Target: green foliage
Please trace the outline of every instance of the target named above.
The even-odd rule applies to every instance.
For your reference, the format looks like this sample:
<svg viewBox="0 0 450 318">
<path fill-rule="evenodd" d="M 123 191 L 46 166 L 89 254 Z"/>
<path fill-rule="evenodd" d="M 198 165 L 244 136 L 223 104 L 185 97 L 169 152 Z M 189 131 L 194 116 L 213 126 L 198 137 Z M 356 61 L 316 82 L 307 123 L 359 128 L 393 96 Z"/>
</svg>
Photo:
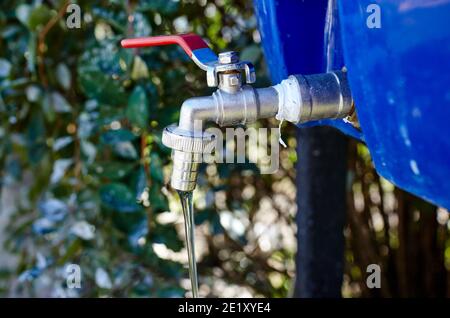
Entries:
<svg viewBox="0 0 450 318">
<path fill-rule="evenodd" d="M 227 47 L 242 51 L 244 57 L 256 63 L 260 81 L 267 83 L 261 62 L 261 52 L 252 39 L 256 26 L 250 1 L 207 3 L 203 1 L 78 1 L 83 16 L 81 29 L 67 29 L 64 1 L 7 1 L 2 2 L 0 17 L 0 146 L 1 188 L 20 188 L 19 198 L 7 209 L 12 210 L 5 232 L 5 246 L 18 262 L 0 280 L 9 295 L 66 296 L 184 296 L 181 279 L 188 274 L 180 262 L 160 255 L 154 248 L 159 244 L 174 252 L 181 252 L 185 242 L 175 222 L 160 222 L 157 215 L 170 210 L 170 202 L 173 198 L 165 187 L 171 152 L 161 144 L 161 131 L 163 127 L 177 120 L 179 107 L 187 97 L 210 93 L 205 86 L 205 74 L 194 66 L 180 49 L 171 47 L 136 50 L 122 49 L 119 44 L 122 38 L 193 31 L 207 38 L 216 51 Z M 211 238 L 226 233 L 220 222 L 217 206 L 210 201 L 204 208 L 199 207 L 197 222 L 211 227 Z M 254 260 L 255 267 L 244 265 L 237 276 L 222 278 L 234 284 L 251 285 L 256 272 L 264 268 L 260 260 Z M 63 268 L 70 263 L 79 264 L 83 271 L 82 289 L 67 289 Z M 264 295 L 284 295 L 287 291 L 285 286 L 274 288 L 267 280 L 256 285 L 253 292 Z M 212 193 L 230 189 L 226 178 L 218 184 L 206 179 L 200 189 L 213 189 Z M 259 197 L 244 204 L 236 198 L 228 199 L 231 205 L 247 211 L 257 209 Z M 212 249 L 200 267 L 200 275 L 213 275 L 207 262 L 220 262 Z M 237 166 L 220 167 L 230 176 Z M 242 252 L 239 241 L 229 253 Z M 177 23 L 184 18 L 188 23 Z"/>
<path fill-rule="evenodd" d="M 141 86 L 137 86 L 133 91 L 130 96 L 128 102 L 128 106 L 126 110 L 126 115 L 130 123 L 144 130 L 148 124 L 149 120 L 149 104 L 145 90 Z"/>
</svg>

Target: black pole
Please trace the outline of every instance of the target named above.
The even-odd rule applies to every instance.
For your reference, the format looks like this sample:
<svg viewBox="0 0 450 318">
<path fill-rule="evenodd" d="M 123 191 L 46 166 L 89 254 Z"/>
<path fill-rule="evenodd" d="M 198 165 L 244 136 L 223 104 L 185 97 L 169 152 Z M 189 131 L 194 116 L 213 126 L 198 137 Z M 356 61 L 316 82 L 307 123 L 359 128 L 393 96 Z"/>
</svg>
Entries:
<svg viewBox="0 0 450 318">
<path fill-rule="evenodd" d="M 317 298 L 340 297 L 343 274 L 344 248 L 345 244 L 343 233 L 346 211 L 346 180 L 347 138 L 334 128 L 326 127 L 313 127 L 311 128 L 299 128 L 297 136 L 298 143 L 297 182 L 297 201 L 298 205 L 297 222 L 298 230 L 297 234 L 298 248 L 296 263 L 297 274 L 294 295 L 298 297 L 312 297 Z"/>
</svg>

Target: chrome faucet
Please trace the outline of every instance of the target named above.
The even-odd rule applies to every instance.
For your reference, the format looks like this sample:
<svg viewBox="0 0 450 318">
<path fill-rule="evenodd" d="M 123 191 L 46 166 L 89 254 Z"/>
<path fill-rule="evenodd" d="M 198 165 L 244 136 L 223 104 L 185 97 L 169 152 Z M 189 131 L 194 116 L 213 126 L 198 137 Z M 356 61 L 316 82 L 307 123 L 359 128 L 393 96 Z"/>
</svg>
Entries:
<svg viewBox="0 0 450 318">
<path fill-rule="evenodd" d="M 182 191 L 191 191 L 195 189 L 201 155 L 212 148 L 215 142 L 214 136 L 203 130 L 203 123 L 213 122 L 221 126 L 229 126 L 252 123 L 259 119 L 275 117 L 279 120 L 284 120 L 294 123 L 304 123 L 310 121 L 329 118 L 343 118 L 350 115 L 353 110 L 353 102 L 345 72 L 337 71 L 322 74 L 290 76 L 279 84 L 265 88 L 254 88 L 250 85 L 257 80 L 253 65 L 246 61 L 240 61 L 237 53 L 232 51 L 221 53 L 217 56 L 199 36 L 194 34 L 176 35 L 126 39 L 120 43 L 125 48 L 132 48 L 176 44 L 180 45 L 196 64 L 205 71 L 208 87 L 219 87 L 211 96 L 194 97 L 186 100 L 181 107 L 179 123 L 164 128 L 162 140 L 163 144 L 172 149 L 173 167 L 171 178 L 171 185 L 174 189 Z M 243 85 L 243 72 L 247 86 Z"/>
</svg>

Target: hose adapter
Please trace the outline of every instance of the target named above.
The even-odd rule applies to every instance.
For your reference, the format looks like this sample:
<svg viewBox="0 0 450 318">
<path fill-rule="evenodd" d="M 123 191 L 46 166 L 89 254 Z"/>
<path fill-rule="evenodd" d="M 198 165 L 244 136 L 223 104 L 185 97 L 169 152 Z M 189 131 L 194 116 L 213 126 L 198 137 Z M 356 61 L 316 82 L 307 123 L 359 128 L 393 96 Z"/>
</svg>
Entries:
<svg viewBox="0 0 450 318">
<path fill-rule="evenodd" d="M 163 132 L 162 141 L 164 145 L 172 149 L 172 153 L 173 167 L 171 179 L 171 187 L 180 191 L 191 191 L 195 189 L 197 178 L 199 165 L 202 161 L 203 155 L 211 153 L 215 143 L 214 135 L 207 133 L 209 132 L 183 130 L 174 124 L 165 128 Z"/>
</svg>

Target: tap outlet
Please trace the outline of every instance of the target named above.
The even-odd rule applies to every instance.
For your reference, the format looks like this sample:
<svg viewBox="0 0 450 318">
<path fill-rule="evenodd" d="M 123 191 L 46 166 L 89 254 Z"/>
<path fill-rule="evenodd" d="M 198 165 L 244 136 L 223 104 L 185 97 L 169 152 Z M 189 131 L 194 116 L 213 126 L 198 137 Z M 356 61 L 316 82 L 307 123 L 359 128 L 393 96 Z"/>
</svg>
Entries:
<svg viewBox="0 0 450 318">
<path fill-rule="evenodd" d="M 172 188 L 182 191 L 192 191 L 196 185 L 199 164 L 202 162 L 203 154 L 210 153 L 214 144 L 214 135 L 208 133 L 200 130 L 186 130 L 176 125 L 170 125 L 164 129 L 162 139 L 163 144 L 172 149 L 172 153 L 173 167 L 171 177 L 171 184 Z"/>
</svg>

